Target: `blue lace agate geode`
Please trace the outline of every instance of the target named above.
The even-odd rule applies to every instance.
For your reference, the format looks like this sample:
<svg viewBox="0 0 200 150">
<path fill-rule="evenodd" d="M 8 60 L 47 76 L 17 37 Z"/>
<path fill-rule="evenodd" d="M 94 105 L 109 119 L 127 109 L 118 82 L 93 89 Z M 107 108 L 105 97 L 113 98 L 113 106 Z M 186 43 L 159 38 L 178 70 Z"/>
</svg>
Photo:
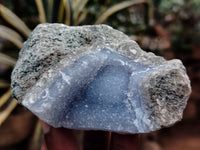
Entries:
<svg viewBox="0 0 200 150">
<path fill-rule="evenodd" d="M 150 53 L 143 52 L 137 44 L 122 33 L 105 25 L 71 27 L 61 24 L 41 24 L 35 28 L 29 38 L 24 44 L 23 48 L 20 53 L 19 58 L 12 74 L 12 93 L 18 100 L 21 103 L 41 119 L 55 127 L 62 127 L 75 129 L 96 130 L 105 130 L 128 133 L 143 133 L 153 131 L 159 129 L 163 126 L 168 126 L 181 119 L 183 110 L 185 107 L 191 91 L 190 82 L 186 73 L 185 69 L 180 60 L 173 60 L 167 61 L 163 58 Z"/>
</svg>

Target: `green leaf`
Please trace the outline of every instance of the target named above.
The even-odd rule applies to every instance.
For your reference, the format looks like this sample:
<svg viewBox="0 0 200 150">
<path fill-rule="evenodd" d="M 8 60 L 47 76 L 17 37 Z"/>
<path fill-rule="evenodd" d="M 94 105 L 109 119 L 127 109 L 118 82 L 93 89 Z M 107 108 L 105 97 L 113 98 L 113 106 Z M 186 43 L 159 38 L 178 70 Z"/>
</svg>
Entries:
<svg viewBox="0 0 200 150">
<path fill-rule="evenodd" d="M 73 0 L 72 6 L 74 11 L 76 9 L 74 8 L 78 8 L 77 7 L 81 1 L 82 0 Z"/>
<path fill-rule="evenodd" d="M 60 2 L 60 3 L 58 17 L 58 22 L 61 23 L 62 23 L 64 19 L 63 20 L 64 16 L 64 5 L 63 0 Z"/>
<path fill-rule="evenodd" d="M 17 29 L 27 37 L 28 37 L 31 32 L 31 30 L 26 26 L 24 22 L 11 11 L 7 8 L 5 7 L 1 4 L 0 5 L 0 15 L 9 23 Z"/>
<path fill-rule="evenodd" d="M 77 21 L 75 21 L 75 25 L 78 25 L 79 24 L 86 18 L 89 11 L 90 10 L 86 9 L 82 12 L 84 13 L 80 13 L 82 14 L 78 17 Z"/>
<path fill-rule="evenodd" d="M 79 16 L 81 12 L 85 6 L 87 4 L 88 0 L 81 0 L 74 9 L 74 13 L 73 17 L 74 21 L 77 21 Z"/>
<path fill-rule="evenodd" d="M 16 62 L 16 60 L 11 57 L 6 55 L 2 53 L 0 53 L 0 63 L 3 64 L 11 66 L 14 66 Z"/>
<path fill-rule="evenodd" d="M 13 98 L 6 108 L 5 107 L 5 111 L 4 109 L 0 114 L 0 127 L 2 124 L 8 117 L 17 105 L 18 104 L 16 99 Z"/>
<path fill-rule="evenodd" d="M 11 100 L 11 87 L 4 95 L 0 97 L 0 108 L 9 101 L 10 101 L 9 103 L 3 111 L 1 111 L 0 116 L 0 127 L 2 124 L 8 117 L 17 105 L 18 104 L 16 100 L 17 99 L 12 98 Z"/>
<path fill-rule="evenodd" d="M 42 23 L 46 23 L 46 18 L 45 11 L 43 5 L 42 0 L 35 0 L 39 14 L 40 22 Z"/>
<path fill-rule="evenodd" d="M 71 23 L 71 9 L 70 0 L 62 0 L 65 8 L 66 15 L 64 16 L 66 16 L 65 20 L 65 24 L 68 25 L 72 24 Z"/>
<path fill-rule="evenodd" d="M 119 3 L 109 8 L 103 13 L 102 13 L 95 23 L 96 24 L 100 24 L 104 22 L 108 17 L 121 10 L 132 6 L 135 5 L 144 3 L 148 3 L 148 0 L 133 0 L 131 1 L 127 1 Z"/>
<path fill-rule="evenodd" d="M 11 96 L 11 88 L 9 88 L 9 90 L 0 97 L 0 108 L 8 101 Z"/>
<path fill-rule="evenodd" d="M 0 36 L 8 40 L 14 44 L 19 48 L 21 49 L 23 44 L 23 40 L 22 38 L 18 33 L 11 29 L 5 26 L 1 25 L 0 26 Z"/>
<path fill-rule="evenodd" d="M 52 18 L 53 4 L 53 0 L 47 0 L 47 20 L 49 23 L 52 22 Z"/>
</svg>

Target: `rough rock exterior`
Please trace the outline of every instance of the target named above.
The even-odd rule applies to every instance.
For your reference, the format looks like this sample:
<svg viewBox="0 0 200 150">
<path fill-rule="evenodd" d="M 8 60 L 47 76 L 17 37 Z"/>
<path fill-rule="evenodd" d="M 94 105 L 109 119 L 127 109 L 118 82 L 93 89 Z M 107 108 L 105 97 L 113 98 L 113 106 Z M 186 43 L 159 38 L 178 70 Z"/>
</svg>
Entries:
<svg viewBox="0 0 200 150">
<path fill-rule="evenodd" d="M 191 91 L 190 82 L 186 73 L 185 69 L 180 60 L 174 60 L 166 61 L 163 57 L 156 56 L 152 53 L 147 53 L 140 49 L 136 42 L 132 41 L 124 34 L 106 25 L 70 27 L 62 24 L 41 24 L 36 27 L 24 45 L 19 55 L 19 58 L 12 74 L 12 94 L 21 103 L 41 119 L 55 127 L 63 127 L 75 129 L 96 130 L 105 130 L 128 133 L 143 133 L 153 131 L 159 129 L 164 126 L 169 126 L 182 118 L 182 113 L 185 107 Z"/>
</svg>

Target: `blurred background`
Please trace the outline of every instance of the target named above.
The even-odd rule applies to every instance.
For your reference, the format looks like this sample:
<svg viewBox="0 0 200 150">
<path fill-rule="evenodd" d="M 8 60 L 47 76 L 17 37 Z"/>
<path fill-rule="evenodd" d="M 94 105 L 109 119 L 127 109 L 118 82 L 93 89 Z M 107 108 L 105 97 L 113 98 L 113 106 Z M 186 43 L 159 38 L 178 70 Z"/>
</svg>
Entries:
<svg viewBox="0 0 200 150">
<path fill-rule="evenodd" d="M 38 150 L 41 143 L 41 127 L 34 115 L 17 104 L 16 100 L 11 97 L 10 84 L 10 76 L 16 61 L 23 42 L 27 39 L 30 33 L 39 23 L 52 22 L 64 23 L 72 26 L 90 24 L 107 24 L 129 35 L 131 39 L 136 40 L 145 51 L 150 51 L 167 59 L 172 59 L 176 58 L 181 59 L 186 67 L 192 86 L 192 93 L 185 110 L 182 121 L 171 127 L 147 134 L 141 135 L 141 141 L 140 150 L 200 150 L 200 59 L 200 0 L 131 0 L 127 1 L 123 0 L 36 0 L 0 0 L 0 150 Z"/>
</svg>

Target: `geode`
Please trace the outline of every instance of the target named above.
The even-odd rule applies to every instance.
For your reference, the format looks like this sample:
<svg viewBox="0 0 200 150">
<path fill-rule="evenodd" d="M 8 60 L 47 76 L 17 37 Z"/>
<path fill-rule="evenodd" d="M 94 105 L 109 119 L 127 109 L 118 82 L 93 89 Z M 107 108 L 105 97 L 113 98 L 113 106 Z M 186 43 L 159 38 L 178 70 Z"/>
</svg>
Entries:
<svg viewBox="0 0 200 150">
<path fill-rule="evenodd" d="M 72 27 L 61 24 L 40 24 L 33 31 L 20 52 L 18 61 L 12 73 L 12 94 L 18 101 L 41 119 L 54 127 L 63 127 L 72 129 L 95 130 L 102 130 L 129 133 L 145 133 L 159 129 L 164 126 L 169 126 L 180 120 L 188 99 L 191 92 L 190 82 L 185 69 L 181 61 L 176 59 L 168 61 L 161 57 L 141 50 L 137 43 L 121 32 L 114 29 L 106 25 L 100 25 Z"/>
</svg>

